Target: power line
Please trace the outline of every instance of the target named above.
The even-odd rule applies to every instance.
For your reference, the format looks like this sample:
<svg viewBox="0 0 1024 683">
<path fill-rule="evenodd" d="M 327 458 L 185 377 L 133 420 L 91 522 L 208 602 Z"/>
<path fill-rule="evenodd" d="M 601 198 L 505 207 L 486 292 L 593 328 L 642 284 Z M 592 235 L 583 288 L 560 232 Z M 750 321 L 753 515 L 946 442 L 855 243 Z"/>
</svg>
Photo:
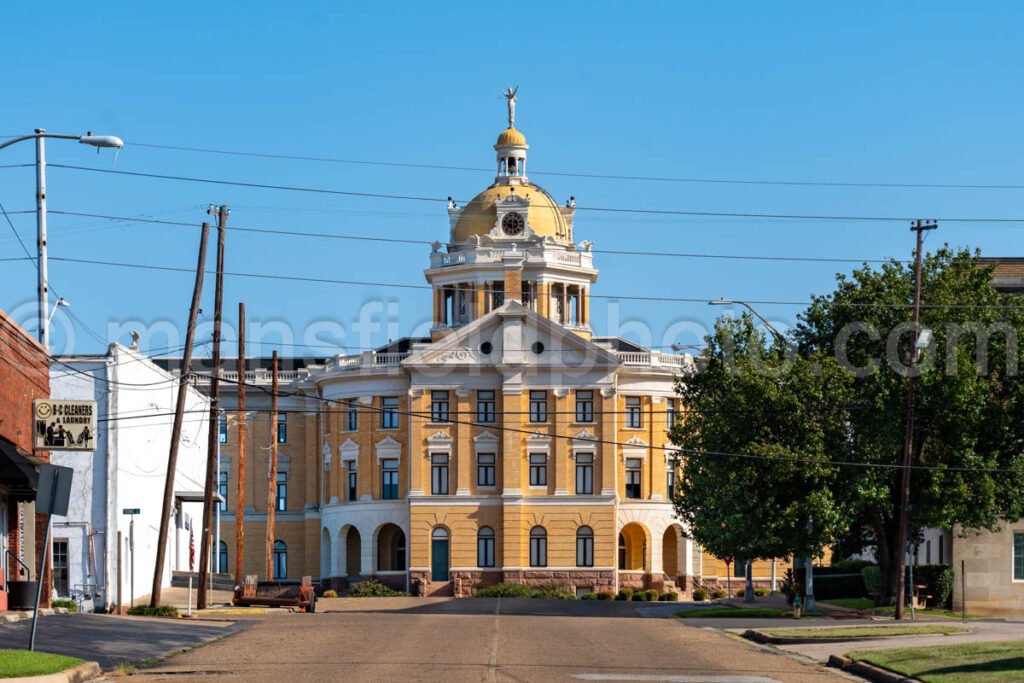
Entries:
<svg viewBox="0 0 1024 683">
<path fill-rule="evenodd" d="M 51 163 L 49 167 L 97 173 L 219 185 L 368 198 L 375 198 L 437 203 L 447 203 L 447 198 L 366 192 L 240 181 L 106 169 Z M 584 206 L 577 205 L 575 210 L 623 214 L 696 216 L 762 219 L 855 221 L 866 222 L 911 222 L 915 217 L 905 216 L 805 214 L 793 214 L 754 212 L 730 212 Z M 1024 218 L 1005 217 L 940 217 L 932 219 L 944 222 L 977 223 L 1024 223 Z"/>
<path fill-rule="evenodd" d="M 423 290 L 431 290 L 432 286 L 376 281 L 344 280 L 318 277 L 230 271 L 225 271 L 225 276 L 298 282 Z M 56 256 L 51 256 L 49 260 L 111 267 L 172 272 L 193 273 L 192 269 L 181 267 Z M 701 303 L 705 304 L 719 299 L 712 297 L 678 297 L 627 295 L 604 295 L 590 294 L 589 298 L 619 301 L 650 301 L 676 303 Z M 949 309 L 1017 309 L 1024 306 L 1024 300 L 1018 305 L 994 304 L 979 305 L 971 304 L 922 304 L 922 308 Z M 821 301 L 822 305 L 859 308 L 911 308 L 912 304 L 892 304 Z M 807 306 L 814 302 L 806 301 L 741 299 L 750 305 L 759 305 Z M 473 291 L 452 286 L 451 291 Z"/>
<path fill-rule="evenodd" d="M 928 189 L 998 189 L 1015 190 L 1024 189 L 1024 185 L 1003 184 L 902 183 L 831 181 L 793 181 L 754 179 L 737 179 L 600 174 L 535 170 L 530 175 L 541 175 L 598 179 L 704 184 L 834 187 Z M 160 144 L 131 142 L 129 146 L 220 155 L 358 165 L 481 172 L 493 172 L 494 168 L 353 159 L 280 154 L 179 146 Z"/>
<path fill-rule="evenodd" d="M 747 260 L 777 262 L 811 262 L 834 263 L 904 263 L 895 259 L 874 258 L 862 259 L 851 258 L 720 254 L 640 251 L 603 249 L 592 249 L 589 253 L 646 257 L 664 257 L 727 260 Z M 303 231 L 281 228 L 232 226 L 226 229 L 231 231 L 303 237 L 405 244 L 420 246 L 431 246 L 433 241 L 344 234 Z M 196 228 L 197 224 L 181 221 L 173 221 L 68 211 L 50 211 L 51 214 L 86 217 L 116 221 L 154 224 L 192 228 Z"/>
</svg>

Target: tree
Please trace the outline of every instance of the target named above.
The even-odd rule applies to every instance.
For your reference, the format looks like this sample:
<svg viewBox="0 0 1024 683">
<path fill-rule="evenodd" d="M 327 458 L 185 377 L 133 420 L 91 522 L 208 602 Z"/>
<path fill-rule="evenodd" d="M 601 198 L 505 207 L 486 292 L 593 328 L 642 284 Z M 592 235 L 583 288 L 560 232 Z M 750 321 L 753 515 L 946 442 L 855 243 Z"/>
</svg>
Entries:
<svg viewBox="0 0 1024 683">
<path fill-rule="evenodd" d="M 797 555 L 816 556 L 841 526 L 845 515 L 842 492 L 829 485 L 840 475 L 829 459 L 849 439 L 842 414 L 849 382 L 834 360 L 786 357 L 787 349 L 776 342 L 769 347 L 749 316 L 737 320 L 720 319 L 700 362 L 700 371 L 682 378 L 677 387 L 688 415 L 672 432 L 672 441 L 681 448 L 681 475 L 674 504 L 679 517 L 686 521 L 695 539 L 716 556 L 755 560 Z"/>
<path fill-rule="evenodd" d="M 720 543 L 750 542 L 760 557 L 801 554 L 828 541 L 829 533 L 843 539 L 846 549 L 874 546 L 884 580 L 883 591 L 891 597 L 896 585 L 898 506 L 911 340 L 912 266 L 891 261 L 876 269 L 866 266 L 838 279 L 834 293 L 813 297 L 793 336 L 797 351 L 788 362 L 772 365 L 759 358 L 781 358 L 778 345 L 767 349 L 750 321 L 719 321 L 714 338 L 702 357 L 703 371 L 680 379 L 679 391 L 695 414 L 676 428 L 672 439 L 686 450 L 766 456 L 762 459 L 704 455 L 685 451 L 677 510 L 690 524 L 696 539 L 717 554 Z M 933 341 L 914 370 L 918 374 L 911 494 L 911 535 L 924 527 L 994 529 L 1004 520 L 1024 517 L 1024 383 L 1018 375 L 1018 339 L 1024 338 L 1024 309 L 1021 300 L 996 292 L 990 284 L 991 270 L 980 266 L 976 254 L 944 248 L 923 260 L 921 324 L 933 330 Z M 717 534 L 729 522 L 746 526 L 746 531 Z M 813 519 L 811 533 L 801 537 L 798 528 L 805 519 Z M 728 346 L 735 347 L 731 373 L 726 371 Z"/>
</svg>

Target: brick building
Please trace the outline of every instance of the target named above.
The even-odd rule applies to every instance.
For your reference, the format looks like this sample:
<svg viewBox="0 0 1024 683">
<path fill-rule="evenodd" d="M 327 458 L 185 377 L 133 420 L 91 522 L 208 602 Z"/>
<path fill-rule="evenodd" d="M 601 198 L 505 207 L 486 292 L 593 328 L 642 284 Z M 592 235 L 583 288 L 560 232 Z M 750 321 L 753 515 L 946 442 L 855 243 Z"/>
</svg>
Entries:
<svg viewBox="0 0 1024 683">
<path fill-rule="evenodd" d="M 30 335 L 0 309 L 0 511 L 0 553 L 3 557 L 0 597 L 0 610 L 8 609 L 8 598 L 11 591 L 21 592 L 17 582 L 35 579 L 42 548 L 46 515 L 36 515 L 34 503 L 39 463 L 48 460 L 47 452 L 33 452 L 32 403 L 34 399 L 49 397 L 49 368 L 47 351 Z M 43 606 L 49 604 L 49 571 L 44 574 Z"/>
</svg>

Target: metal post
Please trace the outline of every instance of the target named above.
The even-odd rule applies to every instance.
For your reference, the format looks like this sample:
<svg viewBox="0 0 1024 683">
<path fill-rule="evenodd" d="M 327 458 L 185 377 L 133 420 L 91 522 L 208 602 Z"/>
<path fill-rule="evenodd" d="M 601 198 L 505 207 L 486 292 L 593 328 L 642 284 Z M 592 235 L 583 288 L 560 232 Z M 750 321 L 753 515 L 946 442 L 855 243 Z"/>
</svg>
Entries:
<svg viewBox="0 0 1024 683">
<path fill-rule="evenodd" d="M 744 602 L 751 603 L 755 601 L 752 572 L 753 570 L 753 562 L 749 559 L 745 561 L 745 583 Z"/>
<path fill-rule="evenodd" d="M 42 590 L 46 573 L 47 560 L 49 555 L 50 537 L 52 525 L 52 512 L 58 486 L 59 468 L 53 474 L 47 512 L 47 519 L 42 556 L 40 560 L 40 568 L 37 574 L 37 591 L 35 601 L 35 606 L 30 635 L 29 651 L 34 651 L 41 599 Z"/>
<path fill-rule="evenodd" d="M 273 554 L 275 537 L 276 489 L 278 449 L 278 426 L 277 422 L 278 398 L 278 354 L 276 350 L 272 352 L 272 381 L 270 426 L 271 442 L 270 459 L 267 476 L 267 511 L 266 534 L 266 580 L 272 580 L 274 576 L 274 558 Z"/>
<path fill-rule="evenodd" d="M 213 547 L 214 551 L 212 567 L 213 567 L 212 573 L 220 573 L 225 570 L 220 565 L 220 539 L 221 509 L 223 505 L 222 501 L 217 501 L 215 509 L 214 540 Z M 221 473 L 221 447 L 219 433 L 218 438 L 216 452 L 216 481 L 217 491 L 219 495 L 219 485 Z M 218 420 L 220 419 L 220 415 L 218 415 Z"/>
<path fill-rule="evenodd" d="M 135 567 L 134 544 L 134 515 L 130 515 L 129 539 L 130 561 L 130 597 L 131 607 L 134 607 L 134 571 Z"/>
<path fill-rule="evenodd" d="M 45 143 L 43 135 L 45 129 L 40 128 L 35 130 L 36 134 L 36 180 L 37 226 L 38 316 L 38 327 L 39 341 L 47 352 L 50 348 L 49 339 L 48 316 L 47 231 L 45 163 Z"/>
<path fill-rule="evenodd" d="M 122 532 L 118 530 L 117 535 L 117 614 L 121 615 L 123 611 L 122 592 L 123 581 L 122 574 Z"/>
<path fill-rule="evenodd" d="M 237 476 L 236 491 L 235 535 L 236 554 L 235 559 L 235 585 L 239 585 L 242 580 L 244 549 L 244 515 L 246 464 L 246 443 L 247 433 L 245 373 L 247 368 L 245 346 L 245 303 L 239 303 L 238 326 L 239 331 L 238 350 L 238 383 L 237 387 L 238 417 Z"/>
<path fill-rule="evenodd" d="M 909 561 L 908 566 L 909 575 L 910 593 L 911 619 L 916 620 L 914 585 L 913 573 L 914 563 L 916 560 L 916 546 L 915 544 L 914 552 Z"/>
<path fill-rule="evenodd" d="M 803 608 L 804 612 L 808 614 L 816 609 L 816 604 L 814 592 L 814 575 L 813 556 L 809 555 L 806 559 L 806 576 L 805 599 Z"/>
<path fill-rule="evenodd" d="M 961 585 L 962 619 L 963 623 L 966 623 L 966 589 L 965 560 L 961 560 Z"/>
</svg>

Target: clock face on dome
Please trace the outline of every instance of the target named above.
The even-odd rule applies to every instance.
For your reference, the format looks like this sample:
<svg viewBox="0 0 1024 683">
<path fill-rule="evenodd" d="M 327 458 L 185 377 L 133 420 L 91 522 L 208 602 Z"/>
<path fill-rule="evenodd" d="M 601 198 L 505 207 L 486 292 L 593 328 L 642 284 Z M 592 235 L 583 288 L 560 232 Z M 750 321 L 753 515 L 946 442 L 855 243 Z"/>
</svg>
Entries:
<svg viewBox="0 0 1024 683">
<path fill-rule="evenodd" d="M 525 227 L 525 221 L 522 215 L 516 212 L 512 212 L 505 215 L 502 220 L 502 228 L 505 234 L 511 236 L 515 236 L 521 234 Z"/>
</svg>

